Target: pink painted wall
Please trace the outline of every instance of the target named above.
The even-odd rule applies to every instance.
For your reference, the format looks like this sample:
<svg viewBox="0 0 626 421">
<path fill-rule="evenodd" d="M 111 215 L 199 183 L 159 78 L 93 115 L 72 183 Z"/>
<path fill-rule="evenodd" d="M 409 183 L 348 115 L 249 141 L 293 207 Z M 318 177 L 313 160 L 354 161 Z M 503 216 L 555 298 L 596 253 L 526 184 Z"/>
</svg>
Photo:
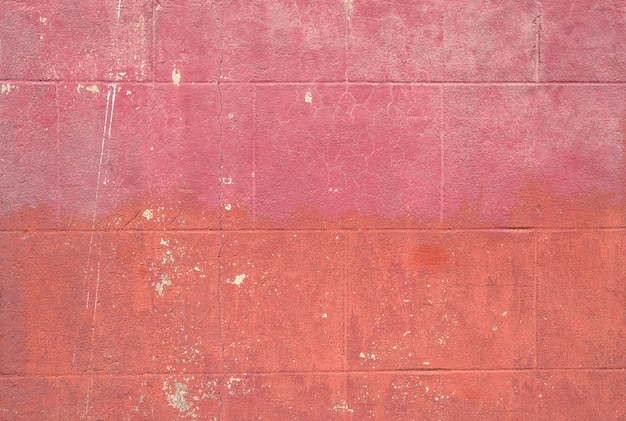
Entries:
<svg viewBox="0 0 626 421">
<path fill-rule="evenodd" d="M 153 0 L 0 1 L 0 419 L 450 419 L 623 419 L 626 415 L 626 190 L 626 2 L 622 0 L 460 0 L 450 1 L 316 0 L 213 1 Z"/>
</svg>

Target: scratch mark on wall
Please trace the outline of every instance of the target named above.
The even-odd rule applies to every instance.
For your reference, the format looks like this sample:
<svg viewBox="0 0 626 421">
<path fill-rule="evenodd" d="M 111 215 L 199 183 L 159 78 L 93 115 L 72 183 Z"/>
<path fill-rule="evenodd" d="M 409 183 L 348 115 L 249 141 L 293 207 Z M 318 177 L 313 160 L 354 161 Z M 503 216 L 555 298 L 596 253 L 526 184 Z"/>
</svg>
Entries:
<svg viewBox="0 0 626 421">
<path fill-rule="evenodd" d="M 103 133 L 101 142 L 96 181 L 96 185 L 89 246 L 86 270 L 83 290 L 84 292 L 87 282 L 87 278 L 90 271 L 90 265 L 97 214 L 99 194 L 104 156 L 106 145 L 111 139 L 111 133 L 117 89 L 117 82 L 108 83 L 105 115 L 103 129 Z M 93 383 L 94 372 L 93 363 L 93 353 L 95 337 L 95 326 L 98 301 L 97 297 L 98 295 L 100 280 L 101 249 L 99 249 L 98 256 L 95 293 L 94 300 L 94 307 L 92 315 L 92 335 L 89 365 L 90 365 L 91 375 L 90 384 L 87 391 L 85 411 L 83 417 L 87 416 L 89 409 L 90 395 Z M 119 36 L 119 27 L 121 12 L 121 0 L 118 0 L 116 9 L 117 15 L 116 24 L 117 36 Z M 119 59 L 115 59 L 115 81 L 117 81 L 119 76 Z M 89 301 L 90 291 L 87 292 L 87 308 L 89 305 Z M 117 46 L 117 38 L 111 56 L 113 62 L 113 52 Z"/>
</svg>

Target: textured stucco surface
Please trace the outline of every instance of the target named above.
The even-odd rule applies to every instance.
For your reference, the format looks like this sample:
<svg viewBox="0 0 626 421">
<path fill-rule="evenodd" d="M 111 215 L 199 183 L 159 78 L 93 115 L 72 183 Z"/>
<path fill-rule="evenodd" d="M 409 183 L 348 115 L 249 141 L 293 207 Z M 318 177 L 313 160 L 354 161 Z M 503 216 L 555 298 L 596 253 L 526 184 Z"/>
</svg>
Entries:
<svg viewBox="0 0 626 421">
<path fill-rule="evenodd" d="M 626 4 L 625 0 L 387 0 L 50 0 L 0 0 L 0 420 L 84 419 L 339 420 L 625 420 L 626 416 Z"/>
</svg>

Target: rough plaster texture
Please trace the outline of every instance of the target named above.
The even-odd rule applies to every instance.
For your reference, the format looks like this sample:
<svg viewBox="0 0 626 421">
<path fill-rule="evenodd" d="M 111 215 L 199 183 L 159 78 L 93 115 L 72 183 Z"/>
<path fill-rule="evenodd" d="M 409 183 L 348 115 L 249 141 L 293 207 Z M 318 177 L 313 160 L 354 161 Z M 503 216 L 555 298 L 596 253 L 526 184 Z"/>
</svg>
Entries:
<svg viewBox="0 0 626 421">
<path fill-rule="evenodd" d="M 626 420 L 626 4 L 625 0 L 204 0 L 0 0 L 0 420 L 146 419 L 267 420 Z"/>
</svg>

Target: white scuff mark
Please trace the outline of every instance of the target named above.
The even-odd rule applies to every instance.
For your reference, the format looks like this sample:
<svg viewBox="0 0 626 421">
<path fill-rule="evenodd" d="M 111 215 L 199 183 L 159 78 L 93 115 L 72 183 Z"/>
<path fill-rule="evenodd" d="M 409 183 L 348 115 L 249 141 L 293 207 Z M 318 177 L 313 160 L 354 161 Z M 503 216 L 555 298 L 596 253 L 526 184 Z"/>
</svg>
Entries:
<svg viewBox="0 0 626 421">
<path fill-rule="evenodd" d="M 175 68 L 172 71 L 172 80 L 174 84 L 174 85 L 179 86 L 181 81 L 181 71 Z"/>
<path fill-rule="evenodd" d="M 304 99 L 306 103 L 312 103 L 312 94 L 310 90 L 307 90 L 306 94 L 305 95 Z"/>
<path fill-rule="evenodd" d="M 162 238 L 160 240 L 160 245 L 165 246 L 169 246 L 169 240 L 167 241 Z"/>
<path fill-rule="evenodd" d="M 162 274 L 161 277 L 161 282 L 158 282 L 154 284 L 156 290 L 159 295 L 159 296 L 163 297 L 163 287 L 166 285 L 171 286 L 172 282 L 168 275 L 169 274 Z"/>
<path fill-rule="evenodd" d="M 508 315 L 508 311 L 503 311 L 501 315 L 503 316 L 501 317 L 506 317 Z"/>
<path fill-rule="evenodd" d="M 227 115 L 229 119 L 232 119 L 234 117 L 233 113 L 228 113 L 228 115 Z"/>
<path fill-rule="evenodd" d="M 425 361 L 424 360 L 423 365 L 428 366 L 430 365 L 430 362 L 429 361 Z"/>
<path fill-rule="evenodd" d="M 226 283 L 233 284 L 239 286 L 241 286 L 246 278 L 247 278 L 247 275 L 245 274 L 240 274 L 235 276 L 234 280 L 228 279 L 226 279 Z"/>
<path fill-rule="evenodd" d="M 153 211 L 152 209 L 146 209 L 142 214 L 142 215 L 145 219 L 149 221 L 149 220 L 153 219 L 154 216 Z"/>
<path fill-rule="evenodd" d="M 87 270 L 90 266 L 93 243 L 98 203 L 102 169 L 106 141 L 111 139 L 111 132 L 117 88 L 117 83 L 109 83 L 107 90 L 107 94 L 103 133 L 101 144 L 96 183 L 94 206 L 87 263 Z M 96 297 L 94 303 L 92 326 L 93 332 L 95 332 L 95 321 L 97 305 L 98 304 L 97 297 L 100 280 L 100 251 L 99 249 L 96 291 Z M 114 47 L 111 51 L 111 59 L 113 62 L 113 52 L 117 47 L 119 32 L 119 25 L 121 9 L 121 0 L 118 0 L 117 7 L 117 20 L 116 25 L 117 35 L 114 41 Z M 86 419 L 89 409 L 90 395 L 93 383 L 94 373 L 93 368 L 91 371 L 90 384 L 87 391 L 85 410 L 82 417 Z M 117 76 L 119 64 L 119 59 L 115 59 L 115 80 L 119 80 Z M 87 284 L 88 272 L 86 269 L 83 290 L 83 294 Z M 90 366 L 93 358 L 93 338 L 92 343 L 90 359 Z M 87 303 L 89 303 L 90 289 L 87 292 Z M 76 336 L 78 339 L 78 329 Z M 113 66 L 111 69 L 113 73 Z"/>
<path fill-rule="evenodd" d="M 221 180 L 222 184 L 226 185 L 230 185 L 234 184 L 233 181 L 232 177 L 222 177 Z"/>
<path fill-rule="evenodd" d="M 132 94 L 132 91 L 130 90 L 126 90 L 126 94 L 127 96 Z"/>
<path fill-rule="evenodd" d="M 44 25 L 47 24 L 47 20 L 49 20 L 45 17 L 40 16 L 39 18 L 39 22 L 43 23 Z"/>
<path fill-rule="evenodd" d="M 325 319 L 328 318 L 328 314 L 324 313 L 320 316 Z"/>
<path fill-rule="evenodd" d="M 403 335 L 403 337 L 405 337 L 410 334 L 411 334 L 411 331 L 406 331 Z"/>
<path fill-rule="evenodd" d="M 352 12 L 353 12 L 353 0 L 345 0 L 345 6 L 347 14 L 347 19 L 350 20 Z"/>
<path fill-rule="evenodd" d="M 354 413 L 354 411 L 353 409 L 348 407 L 347 403 L 345 401 L 341 401 L 339 404 L 335 405 L 334 405 L 332 409 L 337 412 L 345 412 Z"/>
</svg>

